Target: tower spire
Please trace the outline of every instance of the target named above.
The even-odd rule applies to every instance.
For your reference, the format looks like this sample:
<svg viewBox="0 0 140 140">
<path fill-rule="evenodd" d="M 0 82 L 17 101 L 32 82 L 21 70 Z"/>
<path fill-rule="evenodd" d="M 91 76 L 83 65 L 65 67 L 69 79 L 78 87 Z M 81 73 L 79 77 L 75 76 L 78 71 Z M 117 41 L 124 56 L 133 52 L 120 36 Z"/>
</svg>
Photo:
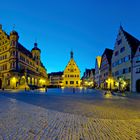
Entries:
<svg viewBox="0 0 140 140">
<path fill-rule="evenodd" d="M 70 52 L 71 59 L 73 59 L 73 51 Z"/>
<path fill-rule="evenodd" d="M 2 29 L 2 24 L 0 24 L 0 29 Z"/>
<path fill-rule="evenodd" d="M 15 30 L 15 24 L 13 24 L 13 30 Z"/>
</svg>

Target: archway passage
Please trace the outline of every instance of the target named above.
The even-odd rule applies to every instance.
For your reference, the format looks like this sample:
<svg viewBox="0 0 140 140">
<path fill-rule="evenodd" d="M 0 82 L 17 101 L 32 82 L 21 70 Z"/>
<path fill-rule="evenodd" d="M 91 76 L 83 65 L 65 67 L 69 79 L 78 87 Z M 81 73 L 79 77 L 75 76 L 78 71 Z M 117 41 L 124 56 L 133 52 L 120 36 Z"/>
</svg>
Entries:
<svg viewBox="0 0 140 140">
<path fill-rule="evenodd" d="M 2 80 L 0 78 L 0 90 L 2 87 Z"/>
<path fill-rule="evenodd" d="M 140 92 L 140 78 L 138 81 L 137 79 L 136 86 L 136 90 L 139 94 Z"/>
</svg>

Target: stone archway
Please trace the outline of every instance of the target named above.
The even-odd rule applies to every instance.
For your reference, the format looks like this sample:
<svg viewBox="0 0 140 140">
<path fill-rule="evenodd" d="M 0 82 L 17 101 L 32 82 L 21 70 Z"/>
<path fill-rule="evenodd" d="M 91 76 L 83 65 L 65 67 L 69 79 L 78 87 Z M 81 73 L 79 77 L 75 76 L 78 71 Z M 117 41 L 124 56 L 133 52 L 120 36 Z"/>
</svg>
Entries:
<svg viewBox="0 0 140 140">
<path fill-rule="evenodd" d="M 2 80 L 0 78 L 0 90 L 2 87 Z"/>
<path fill-rule="evenodd" d="M 140 79 L 136 81 L 136 91 L 140 93 Z"/>
<path fill-rule="evenodd" d="M 20 80 L 20 85 L 24 85 L 26 81 L 25 78 L 25 76 L 22 76 Z"/>
</svg>

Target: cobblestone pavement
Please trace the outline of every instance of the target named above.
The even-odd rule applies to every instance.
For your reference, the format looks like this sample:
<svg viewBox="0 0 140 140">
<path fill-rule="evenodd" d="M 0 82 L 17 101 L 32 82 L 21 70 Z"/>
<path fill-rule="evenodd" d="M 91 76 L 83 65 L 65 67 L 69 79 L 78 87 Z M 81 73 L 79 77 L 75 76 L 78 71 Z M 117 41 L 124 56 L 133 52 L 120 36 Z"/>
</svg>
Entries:
<svg viewBox="0 0 140 140">
<path fill-rule="evenodd" d="M 86 101 L 87 106 L 84 106 L 83 110 L 88 110 L 89 114 L 88 116 L 81 113 L 69 113 L 52 110 L 38 106 L 22 102 L 17 100 L 13 98 L 7 98 L 0 94 L 0 140 L 140 140 L 140 110 L 138 110 L 139 102 L 134 102 L 136 105 L 136 110 L 132 107 L 125 108 L 120 105 L 116 106 L 109 103 L 104 107 L 95 103 L 90 109 Z M 73 110 L 73 108 L 70 109 Z M 129 104 L 132 105 L 134 104 Z"/>
</svg>

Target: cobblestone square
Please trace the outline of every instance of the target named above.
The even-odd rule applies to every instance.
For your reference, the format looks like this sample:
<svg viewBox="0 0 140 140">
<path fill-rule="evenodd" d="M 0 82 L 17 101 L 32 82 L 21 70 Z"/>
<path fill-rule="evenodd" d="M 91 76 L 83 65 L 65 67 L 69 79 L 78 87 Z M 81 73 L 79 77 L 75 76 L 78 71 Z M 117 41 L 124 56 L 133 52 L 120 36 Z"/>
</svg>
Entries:
<svg viewBox="0 0 140 140">
<path fill-rule="evenodd" d="M 140 103 L 139 98 L 132 98 L 115 96 L 106 99 L 101 91 L 92 90 L 86 93 L 62 93 L 50 90 L 47 94 L 43 93 L 35 92 L 6 92 L 1 92 L 0 97 L 0 140 L 140 140 Z"/>
</svg>

